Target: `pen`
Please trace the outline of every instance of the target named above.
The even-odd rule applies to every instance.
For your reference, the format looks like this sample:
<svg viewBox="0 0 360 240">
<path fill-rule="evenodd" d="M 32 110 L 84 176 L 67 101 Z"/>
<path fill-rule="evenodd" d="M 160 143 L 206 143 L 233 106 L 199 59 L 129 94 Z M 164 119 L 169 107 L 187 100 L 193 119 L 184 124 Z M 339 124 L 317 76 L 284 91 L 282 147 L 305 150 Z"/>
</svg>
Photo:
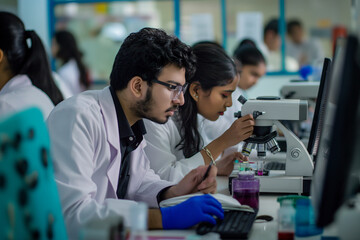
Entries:
<svg viewBox="0 0 360 240">
<path fill-rule="evenodd" d="M 203 182 L 207 177 L 211 167 L 213 165 L 213 161 L 212 163 L 211 161 L 206 171 L 202 180 Z"/>
</svg>

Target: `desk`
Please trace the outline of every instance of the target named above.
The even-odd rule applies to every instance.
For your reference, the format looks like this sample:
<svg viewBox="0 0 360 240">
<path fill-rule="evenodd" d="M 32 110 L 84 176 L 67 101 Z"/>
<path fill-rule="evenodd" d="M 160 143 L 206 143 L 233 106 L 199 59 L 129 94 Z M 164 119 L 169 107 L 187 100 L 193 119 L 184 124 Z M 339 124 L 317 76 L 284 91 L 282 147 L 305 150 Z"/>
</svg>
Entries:
<svg viewBox="0 0 360 240">
<path fill-rule="evenodd" d="M 280 206 L 277 200 L 278 195 L 273 195 L 265 194 L 267 195 L 260 194 L 259 203 L 259 210 L 258 215 L 270 215 L 275 219 L 269 222 L 261 223 L 255 222 L 249 235 L 249 240 L 264 240 L 262 239 L 271 240 L 277 240 L 277 212 Z M 189 237 L 195 235 L 195 229 L 191 229 L 189 230 L 173 230 L 161 231 L 159 230 L 149 231 L 149 236 L 159 236 L 159 239 L 166 239 L 165 237 L 169 237 L 168 239 L 182 239 L 180 237 L 188 236 Z M 228 177 L 217 177 L 218 186 L 217 191 L 222 194 L 229 195 L 228 184 Z M 195 239 L 194 237 L 190 239 Z"/>
</svg>

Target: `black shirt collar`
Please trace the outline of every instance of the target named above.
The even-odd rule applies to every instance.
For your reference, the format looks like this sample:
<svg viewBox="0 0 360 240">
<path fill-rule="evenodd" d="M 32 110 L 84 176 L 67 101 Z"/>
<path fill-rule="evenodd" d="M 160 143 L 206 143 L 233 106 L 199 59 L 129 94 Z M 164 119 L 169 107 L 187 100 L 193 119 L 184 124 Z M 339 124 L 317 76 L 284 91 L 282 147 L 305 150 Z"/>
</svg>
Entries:
<svg viewBox="0 0 360 240">
<path fill-rule="evenodd" d="M 142 141 L 144 133 L 145 134 L 146 134 L 146 130 L 144 125 L 143 120 L 138 120 L 131 128 L 128 121 L 125 115 L 121 105 L 114 89 L 110 86 L 110 90 L 114 103 L 117 116 L 118 124 L 119 129 L 120 139 L 123 140 L 129 144 L 135 140 L 139 143 Z"/>
</svg>

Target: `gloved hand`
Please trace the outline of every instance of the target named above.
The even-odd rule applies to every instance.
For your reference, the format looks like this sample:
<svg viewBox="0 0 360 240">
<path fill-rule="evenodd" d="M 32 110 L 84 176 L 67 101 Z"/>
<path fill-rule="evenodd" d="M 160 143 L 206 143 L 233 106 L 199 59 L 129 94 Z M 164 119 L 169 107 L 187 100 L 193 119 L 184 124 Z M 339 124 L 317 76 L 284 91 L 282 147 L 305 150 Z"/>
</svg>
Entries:
<svg viewBox="0 0 360 240">
<path fill-rule="evenodd" d="M 172 207 L 160 208 L 162 215 L 162 223 L 164 229 L 183 229 L 191 227 L 194 225 L 204 221 L 209 223 L 216 224 L 216 220 L 214 219 L 214 215 L 220 219 L 224 219 L 224 213 L 220 202 L 210 195 L 206 193 L 205 195 L 192 197 L 181 203 Z"/>
</svg>

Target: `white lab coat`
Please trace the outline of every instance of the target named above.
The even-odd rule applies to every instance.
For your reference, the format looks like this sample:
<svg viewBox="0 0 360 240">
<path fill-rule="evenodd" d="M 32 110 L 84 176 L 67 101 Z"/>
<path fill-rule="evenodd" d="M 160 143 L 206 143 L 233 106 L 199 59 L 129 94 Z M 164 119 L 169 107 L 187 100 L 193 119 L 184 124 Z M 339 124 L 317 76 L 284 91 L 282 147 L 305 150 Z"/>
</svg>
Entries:
<svg viewBox="0 0 360 240">
<path fill-rule="evenodd" d="M 69 87 L 60 76 L 58 73 L 54 72 L 52 72 L 52 76 L 54 80 L 55 83 L 62 94 L 63 98 L 66 99 L 74 95 L 71 89 L 69 89 Z"/>
<path fill-rule="evenodd" d="M 306 39 L 305 41 L 299 44 L 296 44 L 290 41 L 289 40 L 286 44 L 286 53 L 290 56 L 297 60 L 297 61 L 301 66 L 306 65 L 316 65 L 317 62 L 321 61 L 322 64 L 325 55 L 322 49 L 321 43 L 316 39 Z"/>
<path fill-rule="evenodd" d="M 148 156 L 151 156 L 150 161 L 150 167 L 163 179 L 177 183 L 187 174 L 193 169 L 205 164 L 202 156 L 200 152 L 189 158 L 185 158 L 182 150 L 179 150 L 176 146 L 181 140 L 180 132 L 175 122 L 170 118 L 166 124 L 158 124 L 146 119 L 144 121 L 147 131 L 145 138 L 147 141 L 147 145 L 145 151 Z M 232 95 L 233 106 L 229 108 L 225 111 L 224 116 L 220 116 L 219 120 L 211 121 L 206 119 L 199 114 L 197 114 L 197 120 L 198 130 L 202 138 L 203 144 L 205 146 L 223 134 L 231 125 L 236 119 L 234 113 L 241 110 L 241 104 L 236 99 L 244 92 L 238 87 Z M 237 151 L 242 144 L 227 148 L 224 152 L 224 154 L 219 156 L 218 159 L 232 152 Z"/>
<path fill-rule="evenodd" d="M 51 111 L 54 107 L 54 105 L 48 96 L 44 92 L 33 85 L 31 81 L 27 75 L 17 75 L 8 81 L 3 87 L 0 91 L 0 117 L 3 117 L 12 113 L 31 107 L 38 107 L 41 111 L 45 120 Z"/>
<path fill-rule="evenodd" d="M 115 107 L 108 87 L 102 90 L 88 91 L 63 101 L 52 112 L 47 120 L 52 146 L 55 176 L 59 192 L 65 220 L 70 239 L 77 239 L 80 228 L 90 221 L 105 220 L 120 215 L 124 217 L 126 225 L 129 226 L 131 213 L 129 208 L 137 203 L 133 201 L 144 201 L 151 207 L 158 207 L 156 195 L 164 188 L 172 184 L 161 180 L 150 168 L 148 159 L 143 150 L 146 145 L 146 140 L 142 141 L 136 150 L 131 153 L 130 179 L 127 193 L 125 198 L 129 200 L 118 200 L 116 194 L 119 171 L 121 163 L 121 155 L 119 139 L 119 133 Z"/>
<path fill-rule="evenodd" d="M 205 164 L 201 153 L 199 152 L 189 158 L 185 158 L 182 151 L 175 147 L 181 141 L 180 133 L 174 121 L 170 118 L 166 124 L 158 124 L 144 118 L 144 122 L 148 133 L 144 136 L 147 142 L 147 146 L 145 148 L 145 153 L 150 157 L 150 166 L 162 179 L 177 183 L 187 174 L 193 169 Z"/>
<path fill-rule="evenodd" d="M 76 62 L 74 59 L 70 60 L 58 69 L 57 73 L 58 73 L 61 79 L 66 87 L 63 88 L 70 89 L 71 93 L 71 96 L 74 95 L 78 94 L 84 91 L 85 89 L 81 83 L 80 82 L 80 73 Z"/>
</svg>

